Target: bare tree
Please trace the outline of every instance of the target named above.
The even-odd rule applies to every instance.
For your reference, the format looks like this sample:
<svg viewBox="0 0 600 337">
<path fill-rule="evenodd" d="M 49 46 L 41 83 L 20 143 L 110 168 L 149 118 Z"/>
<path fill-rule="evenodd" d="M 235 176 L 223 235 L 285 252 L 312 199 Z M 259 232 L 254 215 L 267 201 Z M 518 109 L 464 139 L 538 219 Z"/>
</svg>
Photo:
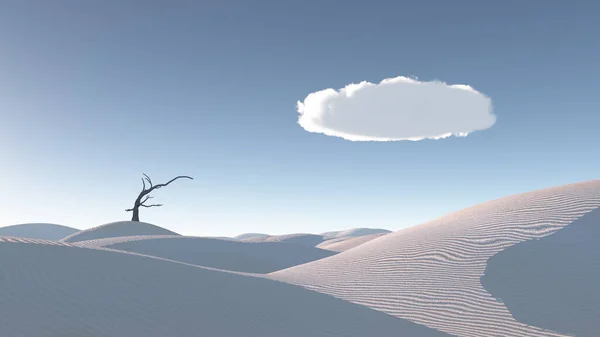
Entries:
<svg viewBox="0 0 600 337">
<path fill-rule="evenodd" d="M 142 190 L 136 199 L 133 208 L 125 210 L 128 212 L 133 212 L 132 221 L 139 222 L 139 208 L 142 207 L 150 208 L 151 207 L 159 207 L 163 204 L 151 204 L 147 205 L 146 202 L 154 197 L 148 195 L 155 190 L 166 186 L 178 179 L 182 179 L 183 178 L 193 180 L 193 178 L 188 176 L 178 176 L 174 178 L 166 183 L 162 184 L 154 185 L 153 184 L 149 176 L 144 173 L 144 178 L 142 178 L 143 188 Z M 149 185 L 149 187 L 146 186 L 146 181 Z"/>
</svg>

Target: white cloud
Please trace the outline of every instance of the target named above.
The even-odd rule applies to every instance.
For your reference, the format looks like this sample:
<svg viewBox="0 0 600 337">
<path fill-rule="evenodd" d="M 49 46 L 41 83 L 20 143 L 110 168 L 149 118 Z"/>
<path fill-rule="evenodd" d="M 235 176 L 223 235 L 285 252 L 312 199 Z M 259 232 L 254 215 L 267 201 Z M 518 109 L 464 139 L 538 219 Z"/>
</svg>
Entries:
<svg viewBox="0 0 600 337">
<path fill-rule="evenodd" d="M 453 135 L 463 137 L 474 131 L 487 129 L 494 125 L 496 118 L 492 111 L 491 99 L 467 85 L 448 85 L 440 81 L 424 82 L 405 77 L 383 79 L 378 85 L 364 81 L 358 84 L 350 84 L 340 90 L 326 89 L 309 94 L 303 101 L 296 104 L 300 115 L 298 123 L 307 131 L 339 137 L 353 141 L 388 141 L 434 139 L 446 138 Z"/>
</svg>

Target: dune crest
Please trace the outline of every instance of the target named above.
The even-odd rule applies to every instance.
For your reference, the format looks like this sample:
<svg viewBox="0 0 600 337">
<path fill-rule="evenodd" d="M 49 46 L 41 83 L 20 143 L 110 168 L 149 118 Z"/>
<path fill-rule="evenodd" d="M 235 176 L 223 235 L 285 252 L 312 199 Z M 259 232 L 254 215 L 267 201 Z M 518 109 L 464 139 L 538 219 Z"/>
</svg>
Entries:
<svg viewBox="0 0 600 337">
<path fill-rule="evenodd" d="M 76 242 L 118 237 L 148 235 L 179 235 L 179 234 L 158 226 L 142 222 L 122 221 L 120 222 L 115 222 L 102 225 L 74 233 L 62 239 L 61 242 Z"/>
</svg>

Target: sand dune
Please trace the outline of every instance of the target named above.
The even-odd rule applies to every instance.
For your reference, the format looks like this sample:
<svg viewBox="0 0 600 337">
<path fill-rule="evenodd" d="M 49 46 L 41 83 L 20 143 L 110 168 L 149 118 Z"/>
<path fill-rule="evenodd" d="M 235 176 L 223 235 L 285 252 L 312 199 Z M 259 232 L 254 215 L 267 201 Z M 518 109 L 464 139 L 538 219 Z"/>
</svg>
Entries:
<svg viewBox="0 0 600 337">
<path fill-rule="evenodd" d="M 324 241 L 323 236 L 315 234 L 299 233 L 294 234 L 290 234 L 273 236 L 262 237 L 264 236 L 256 236 L 241 240 L 243 242 L 278 242 L 291 243 L 310 247 L 314 247 Z"/>
<path fill-rule="evenodd" d="M 447 215 L 424 224 L 389 234 L 334 256 L 273 273 L 269 277 L 298 285 L 372 308 L 459 336 L 476 336 L 480 337 L 499 336 L 560 336 L 561 334 L 520 323 L 512 317 L 506 306 L 485 290 L 480 281 L 490 257 L 517 243 L 550 235 L 571 223 L 578 218 L 600 206 L 600 180 L 568 185 L 513 196 L 489 202 Z M 596 317 L 600 316 L 600 312 L 594 312 Z M 549 265 L 554 261 L 544 260 Z"/>
<path fill-rule="evenodd" d="M 264 242 L 278 242 L 291 243 L 310 247 L 314 247 L 323 241 L 325 239 L 321 235 L 309 234 L 301 233 L 299 234 L 293 234 L 274 236 L 268 238 Z"/>
<path fill-rule="evenodd" d="M 385 233 L 390 233 L 390 230 L 365 228 L 354 228 L 349 230 L 339 231 L 335 231 L 318 234 L 300 233 L 281 235 L 271 235 L 256 233 L 244 233 L 233 238 L 244 242 L 284 242 L 298 244 L 306 246 L 315 247 L 330 240 L 337 240 L 328 242 L 331 243 L 356 237 Z"/>
<path fill-rule="evenodd" d="M 334 255 L 336 252 L 300 245 L 290 244 L 282 242 L 272 242 L 252 243 L 211 238 L 176 236 L 131 236 L 78 242 L 77 245 L 88 247 L 102 247 L 154 256 L 187 263 L 219 269 L 252 273 L 268 273 Z"/>
<path fill-rule="evenodd" d="M 77 229 L 56 224 L 42 223 L 30 223 L 28 224 L 22 224 L 3 227 L 0 227 L 0 236 L 22 237 L 36 239 L 55 240 L 59 240 L 80 230 Z"/>
<path fill-rule="evenodd" d="M 74 233 L 62 239 L 61 242 L 74 242 L 94 240 L 108 238 L 129 236 L 152 235 L 180 235 L 176 233 L 161 227 L 156 226 L 151 224 L 142 222 L 123 221 L 121 222 L 116 222 L 103 225 L 92 228 Z"/>
<path fill-rule="evenodd" d="M 531 240 L 512 246 L 490 258 L 485 274 L 482 278 L 482 285 L 494 296 L 502 300 L 515 318 L 524 323 L 582 337 L 590 337 L 599 336 L 600 330 L 600 249 L 598 240 L 600 236 L 600 207 L 553 234 L 538 240 Z"/>
<path fill-rule="evenodd" d="M 234 239 L 242 241 L 242 240 L 259 239 L 265 239 L 271 236 L 267 234 L 257 233 L 243 233 L 245 234 L 241 234 L 234 237 Z"/>
<path fill-rule="evenodd" d="M 342 252 L 356 247 L 381 236 L 385 235 L 387 233 L 380 233 L 378 234 L 365 235 L 356 237 L 344 237 L 327 240 L 317 245 L 317 248 L 338 252 Z"/>
<path fill-rule="evenodd" d="M 326 240 L 338 238 L 345 238 L 358 237 L 379 234 L 384 234 L 391 233 L 391 231 L 384 229 L 362 228 L 354 228 L 350 229 L 341 231 L 335 231 L 323 233 L 321 234 Z"/>
<path fill-rule="evenodd" d="M 222 337 L 255 336 L 305 337 L 420 336 L 448 336 L 440 332 L 357 305 L 291 285 L 264 279 L 219 272 L 135 255 L 76 247 L 72 244 L 39 240 L 0 238 L 0 324 L 2 336 L 19 337 L 62 336 L 127 337 L 135 336 L 156 337 L 171 336 L 175 337 L 200 336 Z"/>
</svg>

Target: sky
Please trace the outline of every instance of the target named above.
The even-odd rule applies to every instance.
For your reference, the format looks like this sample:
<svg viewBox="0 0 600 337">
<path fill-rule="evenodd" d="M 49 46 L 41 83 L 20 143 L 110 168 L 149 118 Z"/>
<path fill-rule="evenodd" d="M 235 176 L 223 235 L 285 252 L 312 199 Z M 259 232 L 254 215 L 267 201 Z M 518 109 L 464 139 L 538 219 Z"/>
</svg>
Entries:
<svg viewBox="0 0 600 337">
<path fill-rule="evenodd" d="M 131 218 L 124 210 L 131 207 L 141 188 L 142 172 L 159 184 L 179 175 L 191 175 L 195 180 L 180 180 L 152 194 L 163 207 L 141 210 L 140 219 L 186 235 L 231 236 L 246 232 L 277 234 L 302 232 L 315 233 L 359 227 L 399 230 L 475 204 L 521 192 L 599 178 L 600 166 L 599 110 L 600 44 L 597 40 L 599 1 L 310 1 L 156 1 L 0 0 L 0 226 L 34 222 L 56 223 L 82 229 Z"/>
</svg>

